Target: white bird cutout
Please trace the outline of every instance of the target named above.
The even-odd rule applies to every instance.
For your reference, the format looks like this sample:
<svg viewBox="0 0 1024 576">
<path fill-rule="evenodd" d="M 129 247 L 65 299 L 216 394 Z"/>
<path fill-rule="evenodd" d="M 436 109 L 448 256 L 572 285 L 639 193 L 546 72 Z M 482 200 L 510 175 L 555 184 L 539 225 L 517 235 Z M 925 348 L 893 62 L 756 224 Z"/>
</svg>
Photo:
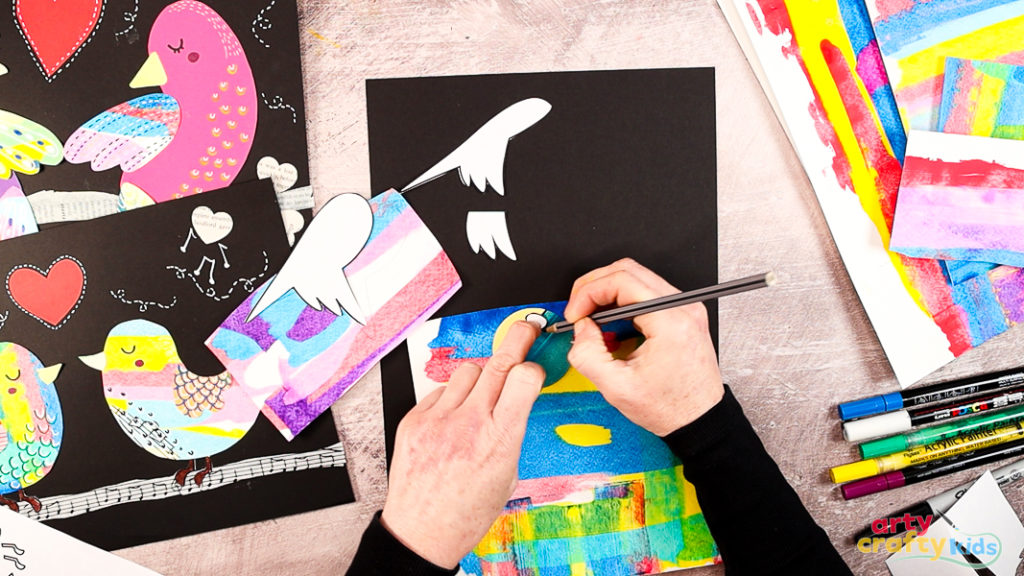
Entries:
<svg viewBox="0 0 1024 576">
<path fill-rule="evenodd" d="M 539 98 L 530 98 L 518 102 L 504 109 L 492 118 L 447 156 L 402 189 L 404 193 L 443 175 L 454 169 L 458 169 L 461 181 L 467 186 L 474 185 L 480 192 L 484 192 L 488 183 L 500 195 L 504 196 L 503 173 L 505 154 L 509 140 L 535 124 L 549 113 L 551 106 L 547 101 Z"/>
<path fill-rule="evenodd" d="M 366 199 L 357 194 L 349 193 L 334 197 L 317 213 L 286 262 L 253 307 L 246 320 L 250 321 L 292 289 L 307 304 L 315 310 L 327 309 L 339 316 L 344 312 L 360 324 L 365 324 L 365 317 L 343 269 L 356 258 L 368 241 L 373 227 L 373 212 Z"/>
<path fill-rule="evenodd" d="M 489 184 L 499 195 L 504 196 L 503 176 L 505 156 L 508 144 L 511 139 L 535 124 L 549 113 L 552 107 L 550 103 L 540 98 L 529 98 L 515 103 L 498 113 L 443 159 L 403 188 L 404 193 L 456 169 L 464 186 L 475 186 L 482 194 Z M 508 232 L 504 212 L 468 212 L 466 221 L 467 239 L 476 254 L 482 249 L 492 259 L 496 258 L 495 246 L 511 260 L 517 260 Z"/>
</svg>

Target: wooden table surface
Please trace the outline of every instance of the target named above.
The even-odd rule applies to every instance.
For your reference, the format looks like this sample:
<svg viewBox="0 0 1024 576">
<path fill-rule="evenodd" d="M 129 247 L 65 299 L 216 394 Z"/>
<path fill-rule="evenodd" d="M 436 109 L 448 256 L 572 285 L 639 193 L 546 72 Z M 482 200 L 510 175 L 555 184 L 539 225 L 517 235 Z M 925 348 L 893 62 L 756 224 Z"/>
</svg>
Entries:
<svg viewBox="0 0 1024 576">
<path fill-rule="evenodd" d="M 438 1 L 298 0 L 312 180 L 319 202 L 344 191 L 370 194 L 364 82 L 365 78 L 624 68 L 715 67 L 717 90 L 720 278 L 727 279 L 763 269 L 774 269 L 781 283 L 773 289 L 732 297 L 721 302 L 721 368 L 766 446 L 817 521 L 826 529 L 856 575 L 888 574 L 882 554 L 860 554 L 847 539 L 868 521 L 970 479 L 970 472 L 846 503 L 827 479 L 827 467 L 856 459 L 854 448 L 842 440 L 834 407 L 838 402 L 899 388 L 850 282 L 803 170 L 714 0 L 522 0 Z M 348 454 L 357 503 L 120 551 L 120 555 L 167 575 L 340 574 L 347 568 L 370 516 L 382 506 L 386 491 L 380 373 L 375 369 L 334 406 L 334 415 Z M 1016 329 L 982 346 L 927 378 L 931 381 L 1013 366 L 1024 342 L 1024 332 Z M 1018 511 L 1024 503 L 1024 484 L 1005 490 Z M 720 566 L 690 571 L 696 576 L 725 573 Z"/>
</svg>

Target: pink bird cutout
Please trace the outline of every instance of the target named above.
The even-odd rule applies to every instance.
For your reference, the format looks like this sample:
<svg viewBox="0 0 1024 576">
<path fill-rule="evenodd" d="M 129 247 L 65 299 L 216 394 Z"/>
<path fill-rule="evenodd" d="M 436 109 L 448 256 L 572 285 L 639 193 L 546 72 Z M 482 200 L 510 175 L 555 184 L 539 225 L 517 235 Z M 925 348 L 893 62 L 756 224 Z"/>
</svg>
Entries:
<svg viewBox="0 0 1024 576">
<path fill-rule="evenodd" d="M 228 186 L 238 174 L 250 151 L 257 122 L 256 88 L 249 62 L 235 34 L 221 16 L 204 3 L 194 0 L 181 0 L 166 7 L 153 22 L 148 43 L 149 57 L 129 85 L 134 88 L 161 86 L 163 94 L 147 94 L 102 112 L 75 131 L 65 143 L 65 158 L 72 163 L 90 162 L 96 172 L 119 164 L 124 172 L 121 179 L 122 205 L 128 206 L 163 201 Z"/>
</svg>

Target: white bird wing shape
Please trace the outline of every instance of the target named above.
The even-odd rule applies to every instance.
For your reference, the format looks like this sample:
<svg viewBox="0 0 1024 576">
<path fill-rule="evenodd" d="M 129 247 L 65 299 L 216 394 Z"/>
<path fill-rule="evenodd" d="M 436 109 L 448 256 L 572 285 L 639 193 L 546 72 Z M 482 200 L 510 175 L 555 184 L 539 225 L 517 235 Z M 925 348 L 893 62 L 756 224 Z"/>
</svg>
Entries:
<svg viewBox="0 0 1024 576">
<path fill-rule="evenodd" d="M 253 307 L 246 321 L 253 319 L 292 289 L 312 308 L 319 310 L 325 307 L 336 315 L 346 313 L 360 324 L 365 324 L 365 317 L 345 274 L 344 267 L 353 261 L 363 249 L 371 234 L 373 223 L 372 209 L 362 196 L 350 193 L 334 197 L 317 213 L 286 262 Z"/>
<path fill-rule="evenodd" d="M 496 248 L 512 260 L 516 261 L 516 255 L 508 232 L 505 212 L 469 211 L 466 218 L 466 230 L 467 238 L 474 253 L 479 253 L 481 249 L 492 259 L 496 259 Z"/>
<path fill-rule="evenodd" d="M 547 101 L 539 98 L 530 98 L 518 102 L 506 108 L 493 117 L 447 156 L 401 190 L 406 192 L 456 169 L 464 185 L 476 187 L 480 192 L 484 192 L 488 183 L 500 195 L 504 195 L 503 174 L 505 155 L 509 140 L 535 124 L 549 113 L 551 106 Z"/>
</svg>

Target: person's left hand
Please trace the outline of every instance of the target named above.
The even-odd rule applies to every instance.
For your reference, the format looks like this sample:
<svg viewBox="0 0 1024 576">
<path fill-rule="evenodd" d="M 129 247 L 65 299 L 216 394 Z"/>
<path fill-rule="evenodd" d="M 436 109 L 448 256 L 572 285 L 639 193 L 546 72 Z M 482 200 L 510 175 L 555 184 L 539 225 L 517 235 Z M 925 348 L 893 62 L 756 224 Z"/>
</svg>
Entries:
<svg viewBox="0 0 1024 576">
<path fill-rule="evenodd" d="M 447 386 L 434 391 L 407 414 L 398 427 L 389 483 L 389 491 L 381 518 L 384 526 L 403 544 L 425 559 L 440 567 L 453 568 L 482 539 L 511 496 L 516 485 L 518 461 L 530 411 L 544 381 L 544 371 L 539 365 L 523 362 L 538 333 L 538 328 L 521 320 L 513 325 L 499 348 L 483 369 L 468 361 L 456 370 Z"/>
</svg>

